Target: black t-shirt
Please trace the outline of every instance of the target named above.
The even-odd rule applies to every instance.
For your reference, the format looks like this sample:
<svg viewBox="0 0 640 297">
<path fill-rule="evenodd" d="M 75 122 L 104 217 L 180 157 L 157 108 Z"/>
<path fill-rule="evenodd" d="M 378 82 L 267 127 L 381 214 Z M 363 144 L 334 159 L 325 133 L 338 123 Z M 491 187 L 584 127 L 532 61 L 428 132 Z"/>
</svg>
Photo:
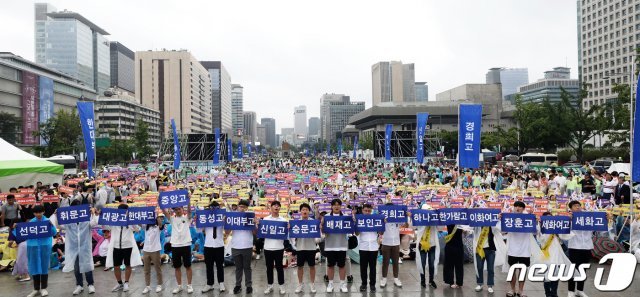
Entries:
<svg viewBox="0 0 640 297">
<path fill-rule="evenodd" d="M 489 232 L 487 240 L 488 242 L 488 246 L 486 249 L 495 251 L 496 249 L 495 244 L 493 239 L 494 235 L 491 227 L 489 227 Z"/>
<path fill-rule="evenodd" d="M 582 187 L 582 192 L 585 193 L 595 194 L 596 191 L 595 186 L 593 179 L 589 178 L 590 179 L 582 179 L 580 182 L 580 183 Z"/>
</svg>

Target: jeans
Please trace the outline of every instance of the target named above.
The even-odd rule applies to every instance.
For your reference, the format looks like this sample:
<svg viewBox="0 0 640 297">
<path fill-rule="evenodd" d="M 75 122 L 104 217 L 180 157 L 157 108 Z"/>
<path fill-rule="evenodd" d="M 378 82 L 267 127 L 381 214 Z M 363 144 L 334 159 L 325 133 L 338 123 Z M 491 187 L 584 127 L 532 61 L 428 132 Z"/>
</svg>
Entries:
<svg viewBox="0 0 640 297">
<path fill-rule="evenodd" d="M 75 263 L 74 266 L 74 273 L 76 281 L 76 285 L 79 286 L 83 286 L 83 282 L 82 273 L 78 272 L 80 271 L 79 266 L 79 257 L 76 257 Z M 84 273 L 88 285 L 93 285 L 94 281 L 92 271 L 87 271 L 89 272 Z"/>
<path fill-rule="evenodd" d="M 425 268 L 428 260 L 429 267 L 428 269 L 429 275 L 429 282 L 433 282 L 434 278 L 434 273 L 435 269 L 434 265 L 435 257 L 435 251 L 436 247 L 432 247 L 427 251 L 429 252 L 426 252 L 421 249 L 420 248 L 421 265 L 422 269 L 420 273 L 423 278 L 425 273 Z"/>
<path fill-rule="evenodd" d="M 558 287 L 558 281 L 545 281 L 544 284 L 545 296 L 548 297 L 558 297 L 557 291 Z"/>
<path fill-rule="evenodd" d="M 477 274 L 476 276 L 478 285 L 482 285 L 484 282 L 484 277 L 483 275 L 484 265 L 486 261 L 488 274 L 487 279 L 487 286 L 492 287 L 494 284 L 494 265 L 495 261 L 496 251 L 484 248 L 485 257 L 483 260 L 476 252 Z"/>
</svg>

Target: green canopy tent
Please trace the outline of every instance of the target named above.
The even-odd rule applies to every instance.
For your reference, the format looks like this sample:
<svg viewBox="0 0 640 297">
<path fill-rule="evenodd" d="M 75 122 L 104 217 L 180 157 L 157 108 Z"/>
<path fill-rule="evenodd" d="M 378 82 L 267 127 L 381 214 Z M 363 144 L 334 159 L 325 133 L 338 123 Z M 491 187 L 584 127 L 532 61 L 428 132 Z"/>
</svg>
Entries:
<svg viewBox="0 0 640 297">
<path fill-rule="evenodd" d="M 51 162 L 28 153 L 8 143 L 4 139 L 0 138 L 0 191 L 4 192 L 8 192 L 11 187 L 35 185 L 39 181 L 45 184 L 50 184 L 57 183 L 61 184 L 64 170 L 62 165 Z"/>
</svg>

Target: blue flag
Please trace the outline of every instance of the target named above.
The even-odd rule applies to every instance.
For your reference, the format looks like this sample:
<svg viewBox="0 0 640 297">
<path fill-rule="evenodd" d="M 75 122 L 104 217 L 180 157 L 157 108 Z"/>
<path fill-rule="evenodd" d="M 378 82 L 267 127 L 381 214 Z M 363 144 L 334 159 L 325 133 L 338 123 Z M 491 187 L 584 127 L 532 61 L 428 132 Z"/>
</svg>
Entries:
<svg viewBox="0 0 640 297">
<path fill-rule="evenodd" d="M 215 147 L 213 160 L 213 164 L 215 165 L 219 164 L 220 156 L 220 149 L 221 145 L 220 140 L 220 128 L 216 128 L 214 129 L 215 137 Z"/>
<path fill-rule="evenodd" d="M 411 211 L 412 226 L 433 226 L 440 225 L 439 215 L 436 210 L 429 210 L 417 209 Z"/>
<path fill-rule="evenodd" d="M 161 209 L 181 207 L 184 206 L 189 205 L 189 195 L 188 191 L 183 189 L 183 190 L 166 191 L 160 192 L 158 199 L 158 205 Z"/>
<path fill-rule="evenodd" d="M 353 148 L 353 159 L 355 159 L 357 158 L 358 142 L 358 135 L 355 135 L 354 139 Z"/>
<path fill-rule="evenodd" d="M 369 215 L 363 214 L 356 214 L 355 218 L 356 228 L 357 232 L 385 232 L 385 221 L 384 223 L 385 216 L 380 214 L 373 214 Z"/>
<path fill-rule="evenodd" d="M 536 224 L 536 217 L 534 214 L 514 213 L 503 213 L 501 221 L 501 232 L 527 233 L 537 233 Z"/>
<path fill-rule="evenodd" d="M 637 107 L 638 103 L 635 104 L 635 109 L 633 112 L 634 116 L 633 131 L 632 156 L 633 161 L 631 165 L 631 181 L 636 182 L 640 181 L 640 126 L 638 122 L 640 118 L 640 109 Z M 638 78 L 638 83 L 636 87 L 636 102 L 640 102 L 640 75 Z"/>
<path fill-rule="evenodd" d="M 266 220 L 264 219 L 260 221 L 258 230 L 257 231 L 257 238 L 265 238 L 281 240 L 286 240 L 288 235 L 288 222 L 283 221 Z"/>
<path fill-rule="evenodd" d="M 407 205 L 379 205 L 377 208 L 379 214 L 384 215 L 388 223 L 407 223 Z"/>
<path fill-rule="evenodd" d="M 15 231 L 16 237 L 19 241 L 24 241 L 29 239 L 33 239 L 51 237 L 55 236 L 55 228 L 48 219 L 47 221 L 38 221 L 32 222 L 18 223 Z"/>
<path fill-rule="evenodd" d="M 438 210 L 440 223 L 442 225 L 468 225 L 468 215 L 467 208 L 443 208 Z"/>
<path fill-rule="evenodd" d="M 482 227 L 489 226 L 494 227 L 499 221 L 499 215 L 501 211 L 499 209 L 479 208 L 472 208 L 468 210 L 469 224 L 470 227 Z"/>
<path fill-rule="evenodd" d="M 326 215 L 324 218 L 323 228 L 323 232 L 327 234 L 350 234 L 354 232 L 354 224 L 353 217 L 349 216 L 339 216 Z"/>
<path fill-rule="evenodd" d="M 249 158 L 253 157 L 252 156 L 252 146 L 249 142 L 247 145 L 247 149 Z"/>
<path fill-rule="evenodd" d="M 116 226 L 127 226 L 128 222 L 127 209 L 120 209 L 102 208 L 99 219 L 99 225 Z"/>
<path fill-rule="evenodd" d="M 424 159 L 424 138 L 426 127 L 427 122 L 429 114 L 427 113 L 416 113 L 417 120 L 416 143 L 416 161 L 420 164 L 422 164 Z"/>
<path fill-rule="evenodd" d="M 252 212 L 228 212 L 226 213 L 224 229 L 227 230 L 255 230 L 255 214 Z"/>
<path fill-rule="evenodd" d="M 238 150 L 237 155 L 239 159 L 242 159 L 243 157 L 243 145 L 241 141 L 238 145 Z"/>
<path fill-rule="evenodd" d="M 572 213 L 572 222 L 571 226 L 572 230 L 589 231 L 608 231 L 608 220 L 605 212 L 588 212 L 582 211 Z"/>
<path fill-rule="evenodd" d="M 77 102 L 77 107 L 81 124 L 81 127 L 84 140 L 87 157 L 86 159 L 87 163 L 87 171 L 89 177 L 95 177 L 95 173 L 93 171 L 93 163 L 95 159 L 95 128 L 94 107 L 93 102 Z"/>
<path fill-rule="evenodd" d="M 231 139 L 229 139 L 231 138 L 227 139 L 227 162 L 232 162 L 233 160 L 233 147 Z"/>
<path fill-rule="evenodd" d="M 541 234 L 569 234 L 571 230 L 571 218 L 568 216 L 552 216 L 547 215 L 547 216 L 540 216 L 541 224 Z"/>
<path fill-rule="evenodd" d="M 197 228 L 216 227 L 220 227 L 224 226 L 225 222 L 225 217 L 226 211 L 222 209 L 217 209 L 213 210 L 197 210 L 196 213 L 195 223 Z"/>
<path fill-rule="evenodd" d="M 461 104 L 459 107 L 459 144 L 458 148 L 459 156 L 459 168 L 472 168 L 474 169 L 479 167 L 481 131 L 482 117 L 482 105 L 478 104 Z"/>
<path fill-rule="evenodd" d="M 152 207 L 130 207 L 127 209 L 128 225 L 137 225 L 156 224 L 156 216 L 155 207 L 151 206 Z"/>
<path fill-rule="evenodd" d="M 320 228 L 319 226 L 321 221 L 317 220 L 304 220 L 298 219 L 300 220 L 293 220 L 289 221 L 290 226 L 289 233 L 289 238 L 321 238 Z"/>
<path fill-rule="evenodd" d="M 85 222 L 90 221 L 91 215 L 90 207 L 87 203 L 82 205 L 71 206 L 65 207 L 61 207 L 57 209 L 57 219 L 59 225 L 65 225 L 74 223 Z"/>
<path fill-rule="evenodd" d="M 391 161 L 391 139 L 393 126 L 392 124 L 388 124 L 386 125 L 385 136 L 385 160 L 389 161 L 390 159 Z"/>
<path fill-rule="evenodd" d="M 340 138 L 339 137 L 337 146 L 338 152 L 338 157 L 339 159 L 342 155 L 342 138 Z"/>
<path fill-rule="evenodd" d="M 174 119 L 171 119 L 171 124 L 174 142 L 174 157 L 173 168 L 175 169 L 179 169 L 181 159 L 180 146 L 177 133 Z"/>
</svg>

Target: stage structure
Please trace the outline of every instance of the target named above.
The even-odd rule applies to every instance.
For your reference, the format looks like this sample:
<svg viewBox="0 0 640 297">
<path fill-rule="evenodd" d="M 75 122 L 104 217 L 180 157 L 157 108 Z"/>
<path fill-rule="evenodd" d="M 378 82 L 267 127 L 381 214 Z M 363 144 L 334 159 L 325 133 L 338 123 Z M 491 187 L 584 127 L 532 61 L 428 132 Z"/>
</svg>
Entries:
<svg viewBox="0 0 640 297">
<path fill-rule="evenodd" d="M 400 131 L 392 131 L 391 138 L 391 157 L 394 159 L 406 159 L 415 158 L 416 150 L 416 130 L 402 130 Z M 441 143 L 438 131 L 427 130 L 423 141 L 425 158 L 426 157 L 436 156 L 441 147 Z M 385 131 L 372 131 L 374 139 L 374 158 L 385 158 Z"/>
<path fill-rule="evenodd" d="M 192 167 L 197 167 L 199 171 L 207 170 L 213 167 L 213 160 L 215 148 L 215 134 L 206 134 L 202 133 L 192 134 L 182 134 L 178 132 L 178 136 L 181 149 L 181 157 L 182 155 L 181 167 L 187 166 Z M 165 137 L 161 142 L 160 149 L 158 155 L 162 162 L 169 164 L 173 157 L 173 137 Z M 227 133 L 220 133 L 220 159 L 221 164 L 227 161 Z"/>
</svg>

